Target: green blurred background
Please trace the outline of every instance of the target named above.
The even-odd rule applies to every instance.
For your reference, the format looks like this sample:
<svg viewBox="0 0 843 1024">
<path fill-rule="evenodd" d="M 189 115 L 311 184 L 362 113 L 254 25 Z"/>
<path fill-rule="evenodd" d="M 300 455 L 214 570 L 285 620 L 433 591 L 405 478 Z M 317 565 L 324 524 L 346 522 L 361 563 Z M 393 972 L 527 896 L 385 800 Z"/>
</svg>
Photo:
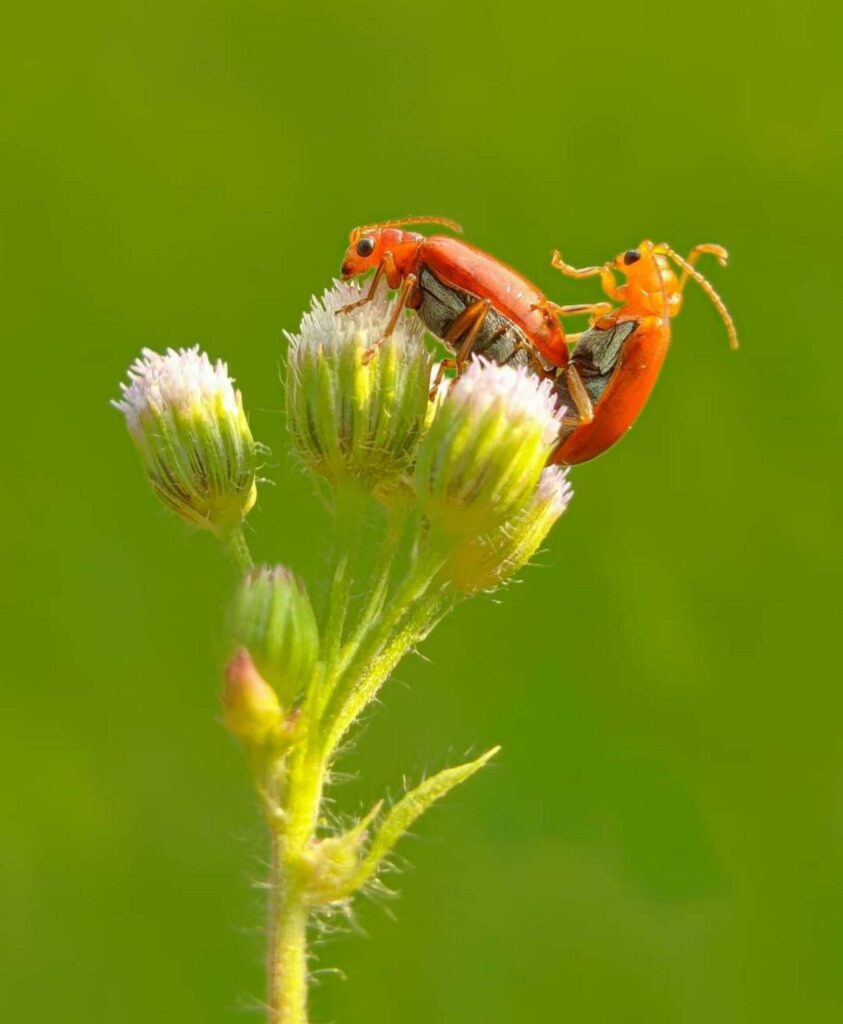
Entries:
<svg viewBox="0 0 843 1024">
<path fill-rule="evenodd" d="M 329 937 L 318 961 L 349 976 L 319 975 L 313 1017 L 322 1022 L 713 1022 L 839 1021 L 843 1010 L 843 793 L 839 683 L 840 344 L 834 327 L 841 200 L 839 21 L 826 4 L 585 5 L 542 2 L 402 5 L 215 0 L 112 2 L 18 6 L 3 28 L 0 313 L 4 363 L 3 608 L 0 1015 L 5 1022 L 247 1021 L 261 994 L 262 835 L 239 750 L 218 725 L 218 624 L 234 576 L 212 543 L 161 511 L 147 488 L 111 396 L 138 348 L 196 343 L 227 359 L 244 392 L 255 434 L 277 453 L 251 524 L 256 555 L 285 561 L 320 585 L 327 578 L 324 513 L 286 448 L 279 371 L 285 329 L 338 268 L 350 227 L 390 216 L 429 213 L 459 218 L 471 241 L 515 265 L 561 302 L 579 301 L 593 285 L 564 281 L 548 267 L 554 245 L 576 264 L 600 261 L 650 236 L 685 250 L 698 241 L 721 241 L 733 254 L 729 270 L 705 264 L 737 318 L 744 348 L 733 355 L 711 304 L 691 288 L 666 369 L 642 420 L 620 447 L 573 474 L 577 496 L 535 567 L 501 597 L 464 605 L 400 671 L 344 767 L 352 777 L 336 794 L 346 812 L 472 750 L 503 744 L 499 761 L 416 827 L 398 902 L 360 906 L 362 936 Z"/>
</svg>

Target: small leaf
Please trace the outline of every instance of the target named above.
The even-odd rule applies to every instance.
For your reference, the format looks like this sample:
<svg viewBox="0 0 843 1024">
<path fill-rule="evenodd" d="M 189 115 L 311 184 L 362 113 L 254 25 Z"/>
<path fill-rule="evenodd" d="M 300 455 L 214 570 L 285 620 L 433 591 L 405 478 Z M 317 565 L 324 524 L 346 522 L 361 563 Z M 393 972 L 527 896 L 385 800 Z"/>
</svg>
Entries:
<svg viewBox="0 0 843 1024">
<path fill-rule="evenodd" d="M 376 873 L 385 858 L 393 849 L 399 840 L 431 805 L 474 774 L 482 767 L 499 751 L 500 747 L 495 747 L 474 761 L 442 771 L 424 781 L 408 793 L 391 808 L 371 841 L 367 854 L 362 860 L 358 869 L 343 888 L 342 898 L 352 895 Z"/>
</svg>

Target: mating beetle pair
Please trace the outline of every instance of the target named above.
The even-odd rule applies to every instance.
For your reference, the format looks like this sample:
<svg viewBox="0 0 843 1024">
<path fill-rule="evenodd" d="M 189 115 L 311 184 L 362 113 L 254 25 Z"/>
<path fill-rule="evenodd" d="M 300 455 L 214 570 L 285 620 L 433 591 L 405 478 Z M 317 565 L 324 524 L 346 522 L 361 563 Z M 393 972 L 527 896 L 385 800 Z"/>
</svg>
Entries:
<svg viewBox="0 0 843 1024">
<path fill-rule="evenodd" d="M 460 239 L 447 236 L 426 236 L 403 229 L 414 224 L 433 223 L 461 232 L 455 222 L 433 218 L 413 218 L 354 229 L 341 267 L 345 279 L 376 270 L 370 289 L 357 305 L 370 301 L 382 277 L 399 293 L 383 337 L 389 337 L 405 308 L 413 309 L 428 329 L 456 355 L 442 364 L 460 369 L 472 354 L 514 365 L 530 365 L 543 376 L 554 375 L 555 389 L 568 411 L 551 462 L 572 465 L 592 459 L 616 443 L 637 419 L 657 380 L 670 343 L 670 319 L 679 312 L 686 280 L 693 278 L 706 291 L 726 323 L 732 347 L 738 347 L 734 325 L 721 299 L 694 265 L 700 254 L 711 253 L 725 266 L 727 251 L 718 245 L 698 245 L 683 259 L 667 245 L 645 241 L 605 265 L 578 269 L 567 265 L 556 251 L 551 264 L 568 277 L 599 276 L 605 295 L 619 306 L 607 302 L 562 306 L 548 300 L 537 288 L 511 268 Z M 592 327 L 578 335 L 566 335 L 559 317 L 590 313 Z M 617 285 L 615 269 L 626 276 L 625 284 Z M 683 271 L 678 278 L 671 262 Z"/>
</svg>

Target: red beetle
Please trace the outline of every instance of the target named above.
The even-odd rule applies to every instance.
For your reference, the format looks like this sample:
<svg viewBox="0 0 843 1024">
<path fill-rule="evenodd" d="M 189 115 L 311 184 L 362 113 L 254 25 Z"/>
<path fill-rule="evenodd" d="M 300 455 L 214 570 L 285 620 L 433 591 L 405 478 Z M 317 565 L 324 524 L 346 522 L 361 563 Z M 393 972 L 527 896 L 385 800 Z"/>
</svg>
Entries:
<svg viewBox="0 0 843 1024">
<path fill-rule="evenodd" d="M 611 311 L 611 303 L 561 306 L 548 300 L 535 285 L 495 258 L 460 239 L 447 236 L 425 236 L 402 228 L 421 223 L 438 224 L 460 233 L 460 226 L 448 219 L 419 217 L 353 229 L 341 269 L 344 280 L 375 270 L 374 278 L 366 297 L 339 312 L 343 312 L 371 300 L 382 276 L 391 289 L 400 289 L 384 338 L 391 334 L 404 308 L 414 309 L 428 330 L 456 353 L 456 358 L 445 363 L 460 368 L 471 354 L 483 355 L 499 363 L 532 364 L 544 374 L 548 367 L 544 363 L 561 369 L 571 404 L 585 421 L 589 418 L 591 403 L 576 370 L 568 366 L 568 339 L 557 317 L 585 313 L 597 315 Z"/>
<path fill-rule="evenodd" d="M 714 304 L 726 324 L 732 349 L 739 347 L 734 322 L 716 291 L 693 265 L 702 253 L 714 254 L 724 267 L 729 256 L 722 246 L 711 244 L 697 245 L 684 260 L 667 245 L 645 241 L 636 249 L 629 250 L 603 266 L 577 269 L 567 265 L 556 251 L 551 264 L 566 275 L 578 278 L 600 276 L 605 293 L 622 306 L 597 320 L 591 329 L 582 334 L 570 357 L 568 378 L 561 377 L 556 387 L 562 404 L 576 408 L 581 415 L 564 422 L 560 443 L 551 459 L 553 463 L 576 464 L 595 458 L 617 442 L 634 423 L 649 397 L 663 365 L 670 342 L 670 319 L 680 311 L 684 286 L 690 277 L 699 283 Z M 591 405 L 592 419 L 582 416 L 583 402 L 568 389 L 568 380 L 574 376 L 583 383 Z M 626 283 L 618 286 L 613 270 L 626 274 Z M 678 279 L 670 261 L 683 270 Z"/>
</svg>

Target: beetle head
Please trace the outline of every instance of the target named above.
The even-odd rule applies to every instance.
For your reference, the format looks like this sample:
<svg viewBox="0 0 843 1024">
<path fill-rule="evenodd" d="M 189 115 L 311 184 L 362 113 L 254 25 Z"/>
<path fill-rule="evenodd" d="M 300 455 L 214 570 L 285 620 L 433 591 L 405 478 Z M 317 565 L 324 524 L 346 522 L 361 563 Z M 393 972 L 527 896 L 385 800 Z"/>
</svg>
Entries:
<svg viewBox="0 0 843 1024">
<path fill-rule="evenodd" d="M 350 279 L 378 267 L 383 259 L 385 252 L 403 240 L 406 233 L 396 229 L 375 226 L 355 228 L 351 233 L 349 243 L 341 265 L 341 272 L 343 279 Z"/>
<path fill-rule="evenodd" d="M 344 280 L 355 277 L 380 266 L 386 254 L 400 244 L 409 242 L 418 243 L 424 239 L 423 235 L 401 229 L 407 226 L 421 224 L 434 224 L 443 226 L 457 233 L 462 232 L 460 225 L 450 219 L 438 217 L 408 217 L 379 224 L 356 228 L 351 232 L 350 239 L 341 267 L 341 273 Z"/>
<path fill-rule="evenodd" d="M 614 267 L 630 279 L 640 278 L 645 275 L 653 273 L 654 265 L 655 247 L 651 241 L 643 240 L 638 247 L 626 251 L 618 255 L 614 261 Z"/>
</svg>

